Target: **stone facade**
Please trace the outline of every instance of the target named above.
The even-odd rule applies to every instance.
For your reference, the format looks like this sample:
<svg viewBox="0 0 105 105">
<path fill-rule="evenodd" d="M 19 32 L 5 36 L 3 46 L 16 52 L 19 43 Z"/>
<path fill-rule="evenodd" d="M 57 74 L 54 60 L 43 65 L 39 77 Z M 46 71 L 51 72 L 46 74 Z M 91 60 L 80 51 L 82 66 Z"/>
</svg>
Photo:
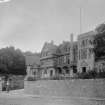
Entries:
<svg viewBox="0 0 105 105">
<path fill-rule="evenodd" d="M 62 74 L 67 77 L 70 76 L 68 77 L 72 76 L 71 77 L 77 72 L 77 48 L 78 50 L 77 46 L 77 42 L 69 43 L 71 42 L 64 42 L 60 45 L 58 46 L 60 47 L 58 47 L 60 51 L 59 55 L 57 59 L 58 60 L 57 64 L 57 68 L 59 72 L 59 76 L 61 74 L 62 76 Z M 71 45 L 72 44 L 74 45 Z"/>
<path fill-rule="evenodd" d="M 78 55 L 78 51 L 77 53 L 78 49 L 77 42 L 74 42 L 73 39 L 73 35 L 71 35 L 71 39 L 70 43 L 69 41 L 63 41 L 62 44 L 58 45 L 58 46 L 53 43 L 53 41 L 49 42 L 51 43 L 45 42 L 45 43 L 43 47 L 39 58 L 34 55 L 27 55 L 26 58 L 27 73 L 28 77 L 36 77 L 45 78 L 62 77 L 73 77 L 77 72 L 77 65 Z M 40 63 L 37 63 L 38 62 Z"/>
<path fill-rule="evenodd" d="M 93 70 L 101 71 L 104 70 L 105 66 L 105 62 L 104 58 L 103 60 L 101 59 L 97 61 L 95 61 L 94 44 L 94 39 L 96 34 L 97 36 L 97 32 L 95 31 L 89 31 L 91 32 L 84 33 L 79 35 L 77 41 L 73 41 L 73 35 L 71 35 L 71 41 L 64 41 L 59 45 L 58 46 L 53 43 L 53 41 L 49 42 L 51 43 L 46 42 L 43 47 L 39 58 L 39 64 L 38 66 L 35 62 L 30 65 L 28 62 L 27 69 L 27 73 L 31 76 L 35 76 L 36 74 L 36 78 L 38 76 L 40 78 L 46 78 L 61 77 L 74 77 L 78 71 L 84 73 Z M 36 61 L 38 61 L 37 59 Z"/>
<path fill-rule="evenodd" d="M 93 40 L 94 42 L 94 37 L 96 34 L 96 32 L 92 31 L 85 33 L 78 36 L 78 71 L 81 72 L 86 72 L 90 70 L 93 70 L 94 68 L 95 63 L 95 59 L 94 50 L 93 52 L 94 45 Z"/>
<path fill-rule="evenodd" d="M 43 47 L 41 53 L 40 61 L 41 65 L 40 70 L 41 68 L 41 78 L 45 78 L 54 77 L 56 73 L 56 68 L 57 60 L 56 56 L 57 46 L 52 43 L 54 42 L 48 43 L 46 42 Z"/>
<path fill-rule="evenodd" d="M 78 56 L 77 50 L 78 52 L 77 42 L 72 42 L 74 41 L 69 42 L 65 41 L 63 43 L 58 46 L 54 45 L 54 43 L 53 42 L 49 43 L 46 42 L 43 47 L 41 53 L 40 61 L 41 63 L 41 67 L 40 65 L 41 71 L 41 78 L 58 77 L 56 76 L 70 77 L 74 76 L 74 75 L 77 71 L 77 54 Z"/>
</svg>

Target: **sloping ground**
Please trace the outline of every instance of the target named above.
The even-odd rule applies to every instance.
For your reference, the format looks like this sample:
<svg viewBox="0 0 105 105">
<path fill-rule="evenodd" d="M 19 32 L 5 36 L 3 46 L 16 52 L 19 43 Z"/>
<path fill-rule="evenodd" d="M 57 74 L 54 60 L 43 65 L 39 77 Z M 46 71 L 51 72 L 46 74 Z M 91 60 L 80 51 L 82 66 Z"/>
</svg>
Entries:
<svg viewBox="0 0 105 105">
<path fill-rule="evenodd" d="M 79 97 L 94 98 L 105 98 L 105 80 L 103 79 L 94 79 L 96 80 L 90 79 L 91 80 L 87 79 L 89 80 L 47 80 L 31 81 L 25 81 L 24 86 L 25 84 L 25 93 L 30 94 L 38 95 L 47 96 L 58 96 L 56 97 L 60 96 L 61 97 L 65 96 L 69 97 L 67 96 L 74 97 Z"/>
</svg>

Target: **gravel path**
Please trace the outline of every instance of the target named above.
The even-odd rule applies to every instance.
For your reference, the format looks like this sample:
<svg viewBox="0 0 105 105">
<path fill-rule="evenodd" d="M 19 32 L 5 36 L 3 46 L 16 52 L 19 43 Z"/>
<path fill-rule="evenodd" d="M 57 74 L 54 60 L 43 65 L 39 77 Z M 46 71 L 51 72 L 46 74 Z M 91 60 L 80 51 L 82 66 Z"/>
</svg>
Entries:
<svg viewBox="0 0 105 105">
<path fill-rule="evenodd" d="M 23 90 L 10 91 L 9 93 L 5 92 L 0 93 L 0 105 L 105 105 L 105 101 L 104 99 L 100 99 L 94 98 L 93 99 L 80 97 L 71 97 L 73 98 L 69 97 L 54 97 L 50 96 L 52 97 L 40 96 L 30 95 L 24 94 L 24 90 L 22 89 Z"/>
</svg>

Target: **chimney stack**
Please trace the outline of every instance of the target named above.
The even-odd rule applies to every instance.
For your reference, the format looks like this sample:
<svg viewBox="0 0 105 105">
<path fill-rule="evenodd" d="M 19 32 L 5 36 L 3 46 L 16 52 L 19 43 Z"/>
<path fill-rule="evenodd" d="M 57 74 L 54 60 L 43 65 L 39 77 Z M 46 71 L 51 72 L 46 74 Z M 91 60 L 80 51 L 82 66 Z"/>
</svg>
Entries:
<svg viewBox="0 0 105 105">
<path fill-rule="evenodd" d="M 73 43 L 73 33 L 71 33 L 70 36 L 70 42 Z"/>
</svg>

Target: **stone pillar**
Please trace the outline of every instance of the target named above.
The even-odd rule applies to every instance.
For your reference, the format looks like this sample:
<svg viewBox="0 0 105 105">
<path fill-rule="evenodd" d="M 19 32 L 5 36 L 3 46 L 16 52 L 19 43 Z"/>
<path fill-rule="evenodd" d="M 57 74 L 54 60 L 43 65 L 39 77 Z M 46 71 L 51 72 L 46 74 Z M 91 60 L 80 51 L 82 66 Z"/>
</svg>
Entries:
<svg viewBox="0 0 105 105">
<path fill-rule="evenodd" d="M 27 74 L 28 78 L 30 76 L 32 76 L 31 67 L 30 65 L 27 65 Z"/>
<path fill-rule="evenodd" d="M 74 57 L 73 52 L 73 34 L 71 34 L 70 37 L 70 77 L 73 77 L 73 55 Z"/>
</svg>

